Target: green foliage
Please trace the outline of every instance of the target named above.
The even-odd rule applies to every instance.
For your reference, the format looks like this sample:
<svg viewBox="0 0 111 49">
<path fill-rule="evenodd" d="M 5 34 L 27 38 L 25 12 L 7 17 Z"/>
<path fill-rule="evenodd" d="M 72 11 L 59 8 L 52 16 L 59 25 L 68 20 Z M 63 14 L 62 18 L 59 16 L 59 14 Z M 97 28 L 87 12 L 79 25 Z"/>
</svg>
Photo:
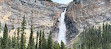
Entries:
<svg viewBox="0 0 111 49">
<path fill-rule="evenodd" d="M 103 23 L 103 26 L 98 28 L 99 29 L 92 28 L 94 27 L 90 28 L 89 28 L 83 31 L 83 32 L 79 38 L 80 38 L 79 43 L 78 41 L 75 45 L 74 43 L 74 48 L 83 49 L 110 49 L 111 37 L 111 25 L 106 24 L 105 26 Z M 75 46 L 76 46 L 76 47 L 75 48 Z"/>
<path fill-rule="evenodd" d="M 60 48 L 59 43 L 55 42 L 53 46 L 53 42 L 51 34 L 52 33 L 51 31 L 49 35 L 47 40 L 45 37 L 45 32 L 43 31 L 37 32 L 36 43 L 34 42 L 33 32 L 34 34 L 33 29 L 33 28 L 31 25 L 30 31 L 31 31 L 29 39 L 29 43 L 27 44 L 26 41 L 25 34 L 26 24 L 25 17 L 23 17 L 23 19 L 22 23 L 21 28 L 17 28 L 17 32 L 18 33 L 14 32 L 14 36 L 9 37 L 11 36 L 8 37 L 8 29 L 6 23 L 5 25 L 3 35 L 3 39 L 1 36 L 0 41 L 0 49 L 66 49 L 64 44 L 65 43 L 61 42 L 61 46 Z M 19 34 L 21 33 L 21 38 Z M 26 48 L 26 44 L 27 46 Z M 36 44 L 36 47 L 35 45 Z"/>
<path fill-rule="evenodd" d="M 2 49 L 7 49 L 8 47 L 8 29 L 6 23 L 5 26 L 3 34 L 2 45 Z"/>
<path fill-rule="evenodd" d="M 101 34 L 102 35 L 101 38 L 101 48 L 104 49 L 110 49 L 109 46 L 109 44 L 111 40 L 111 25 L 106 24 L 105 26 L 104 23 L 102 28 L 103 30 Z"/>
<path fill-rule="evenodd" d="M 38 49 L 38 45 L 39 43 L 38 44 L 39 34 L 37 30 L 36 42 L 36 44 L 35 49 Z"/>
<path fill-rule="evenodd" d="M 2 37 L 0 37 L 0 49 L 2 49 L 2 44 L 1 46 L 2 42 Z"/>
<path fill-rule="evenodd" d="M 26 41 L 25 34 L 26 24 L 25 17 L 24 15 L 22 23 L 22 27 L 21 30 L 22 28 L 21 38 L 20 45 L 20 49 L 26 49 Z"/>
<path fill-rule="evenodd" d="M 42 38 L 42 49 L 46 49 L 47 48 L 46 44 L 47 46 L 47 42 L 46 41 L 44 32 L 43 31 Z"/>
<path fill-rule="evenodd" d="M 20 32 L 20 28 L 18 26 L 17 31 L 17 44 L 18 48 L 16 49 L 20 49 L 20 38 L 19 34 Z"/>
<path fill-rule="evenodd" d="M 27 49 L 35 49 L 34 37 L 33 36 L 33 29 L 31 24 L 31 31 L 29 40 L 28 47 Z"/>
<path fill-rule="evenodd" d="M 26 47 L 26 42 L 24 33 L 21 33 L 21 38 L 20 45 L 20 49 L 25 49 Z"/>
<path fill-rule="evenodd" d="M 50 34 L 48 38 L 48 40 L 47 49 L 53 49 L 53 42 L 51 34 L 51 31 Z"/>
<path fill-rule="evenodd" d="M 54 43 L 54 49 L 60 49 L 60 47 L 59 43 L 55 42 Z"/>
<path fill-rule="evenodd" d="M 62 40 L 61 43 L 61 49 L 66 49 L 64 44 Z"/>
<path fill-rule="evenodd" d="M 8 49 L 12 49 L 12 41 L 10 37 L 8 39 Z"/>
<path fill-rule="evenodd" d="M 39 42 L 39 49 L 42 49 L 42 31 L 40 31 Z"/>
<path fill-rule="evenodd" d="M 26 24 L 25 15 L 23 18 L 22 25 L 22 29 L 21 27 L 23 34 L 24 32 L 24 31 L 26 28 Z"/>
<path fill-rule="evenodd" d="M 1 22 L 0 24 L 0 32 L 1 34 L 2 27 L 1 26 Z"/>
<path fill-rule="evenodd" d="M 14 31 L 14 36 L 12 38 L 12 48 L 17 49 L 18 49 L 17 39 L 16 34 Z"/>
<path fill-rule="evenodd" d="M 14 37 L 12 37 L 12 48 L 17 49 L 18 48 L 17 43 L 17 39 L 14 35 Z"/>
</svg>

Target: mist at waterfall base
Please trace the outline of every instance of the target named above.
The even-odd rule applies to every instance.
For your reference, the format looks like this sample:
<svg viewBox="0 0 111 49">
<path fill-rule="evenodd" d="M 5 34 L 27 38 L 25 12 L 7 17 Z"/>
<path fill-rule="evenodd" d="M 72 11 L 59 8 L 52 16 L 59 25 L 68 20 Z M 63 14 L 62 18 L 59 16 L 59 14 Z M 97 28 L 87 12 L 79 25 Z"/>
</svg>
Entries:
<svg viewBox="0 0 111 49">
<path fill-rule="evenodd" d="M 66 9 L 61 13 L 61 17 L 59 19 L 60 24 L 59 29 L 58 40 L 58 42 L 60 45 L 62 40 L 66 46 L 66 25 L 64 20 L 65 18 Z"/>
</svg>

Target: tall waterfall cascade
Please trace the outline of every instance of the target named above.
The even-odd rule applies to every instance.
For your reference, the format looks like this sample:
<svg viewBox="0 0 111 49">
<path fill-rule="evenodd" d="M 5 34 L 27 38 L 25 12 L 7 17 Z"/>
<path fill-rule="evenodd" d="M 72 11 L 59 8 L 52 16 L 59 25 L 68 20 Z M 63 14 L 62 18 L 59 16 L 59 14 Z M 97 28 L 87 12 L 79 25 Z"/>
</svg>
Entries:
<svg viewBox="0 0 111 49">
<path fill-rule="evenodd" d="M 59 19 L 60 24 L 59 29 L 58 39 L 58 43 L 61 44 L 61 41 L 65 42 L 63 43 L 66 44 L 66 25 L 64 19 L 65 19 L 66 7 L 65 10 L 61 13 L 61 17 Z"/>
</svg>

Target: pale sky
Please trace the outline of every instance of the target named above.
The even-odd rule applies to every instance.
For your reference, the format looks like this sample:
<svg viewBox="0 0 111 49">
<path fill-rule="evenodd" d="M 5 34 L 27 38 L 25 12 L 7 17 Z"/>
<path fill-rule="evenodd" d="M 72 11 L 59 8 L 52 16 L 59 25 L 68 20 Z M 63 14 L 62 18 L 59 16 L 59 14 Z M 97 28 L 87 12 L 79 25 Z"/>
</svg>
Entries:
<svg viewBox="0 0 111 49">
<path fill-rule="evenodd" d="M 73 0 L 51 0 L 54 2 L 65 4 L 67 4 L 71 2 Z"/>
</svg>

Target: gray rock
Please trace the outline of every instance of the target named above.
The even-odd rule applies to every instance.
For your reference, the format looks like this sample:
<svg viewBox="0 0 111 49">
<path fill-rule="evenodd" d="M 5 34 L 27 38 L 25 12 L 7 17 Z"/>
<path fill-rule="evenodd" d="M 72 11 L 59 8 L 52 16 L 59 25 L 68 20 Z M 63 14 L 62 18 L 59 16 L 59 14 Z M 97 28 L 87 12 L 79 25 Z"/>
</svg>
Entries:
<svg viewBox="0 0 111 49">
<path fill-rule="evenodd" d="M 0 22 L 4 22 L 2 24 L 4 25 L 5 22 L 8 26 L 9 30 L 13 30 L 11 29 L 21 27 L 21 23 L 24 16 L 26 17 L 26 19 L 27 27 L 26 25 L 27 29 L 29 29 L 31 24 L 32 25 L 34 26 L 34 31 L 36 32 L 41 30 L 45 30 L 43 31 L 46 32 L 46 35 L 49 34 L 50 31 L 53 31 L 51 30 L 55 27 L 53 27 L 57 19 L 63 10 L 61 6 L 64 4 L 52 3 L 54 2 L 40 1 L 36 1 L 35 3 L 35 0 L 15 0 L 17 1 L 13 0 L 7 0 L 3 2 L 5 4 L 0 3 L 1 4 L 2 4 L 0 8 L 0 18 L 1 18 Z"/>
<path fill-rule="evenodd" d="M 71 33 L 68 35 L 72 35 L 73 34 L 74 35 L 70 40 L 68 44 L 71 44 L 72 43 L 74 38 L 86 28 L 91 27 L 100 23 L 104 22 L 111 21 L 111 0 L 81 0 L 83 1 L 79 4 L 76 4 L 73 2 L 70 3 L 68 7 L 66 15 L 66 19 L 67 29 L 68 29 L 67 33 Z M 70 24 L 74 27 L 69 27 L 71 26 L 68 24 Z M 76 28 L 72 30 L 71 29 L 73 28 Z M 71 30 L 73 32 L 70 32 L 70 30 Z M 69 45 L 68 45 L 69 47 L 71 46 Z M 71 37 L 67 38 L 68 39 Z M 69 23 L 70 22 L 72 23 Z"/>
</svg>

